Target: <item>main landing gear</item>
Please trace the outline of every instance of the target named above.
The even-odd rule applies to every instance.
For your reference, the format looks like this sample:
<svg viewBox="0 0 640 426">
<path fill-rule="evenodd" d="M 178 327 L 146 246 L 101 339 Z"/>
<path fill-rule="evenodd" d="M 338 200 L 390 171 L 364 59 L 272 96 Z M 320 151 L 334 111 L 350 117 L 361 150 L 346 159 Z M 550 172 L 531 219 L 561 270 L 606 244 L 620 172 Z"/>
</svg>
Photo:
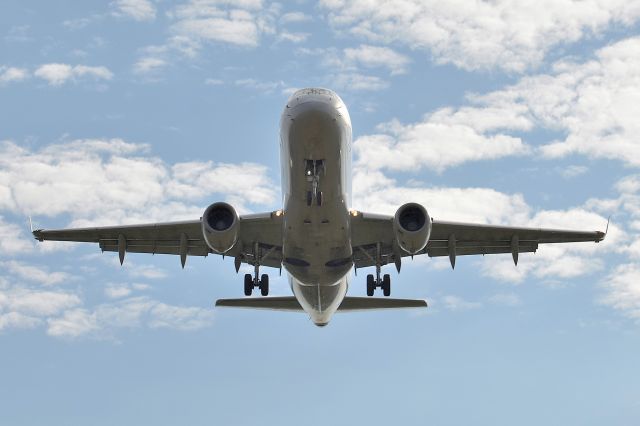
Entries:
<svg viewBox="0 0 640 426">
<path fill-rule="evenodd" d="M 254 288 L 259 288 L 262 296 L 267 296 L 269 292 L 269 276 L 266 274 L 262 274 L 261 278 L 259 279 L 253 277 L 252 274 L 245 274 L 244 281 L 244 294 L 247 296 L 251 296 Z"/>
<path fill-rule="evenodd" d="M 261 253 L 258 243 L 254 243 L 253 259 L 254 269 L 254 275 L 250 274 L 245 274 L 244 279 L 244 292 L 245 296 L 251 296 L 254 288 L 259 288 L 262 296 L 267 296 L 269 293 L 269 276 L 266 274 L 259 275 L 260 259 L 267 257 L 269 253 L 274 249 L 272 248 L 265 253 Z"/>
<path fill-rule="evenodd" d="M 378 242 L 376 253 L 376 274 L 375 279 L 373 274 L 368 274 L 366 283 L 367 287 L 367 296 L 373 296 L 376 288 L 382 288 L 384 296 L 390 296 L 391 290 L 391 280 L 389 274 L 385 274 L 380 279 L 382 262 L 381 255 L 381 246 Z"/>
</svg>

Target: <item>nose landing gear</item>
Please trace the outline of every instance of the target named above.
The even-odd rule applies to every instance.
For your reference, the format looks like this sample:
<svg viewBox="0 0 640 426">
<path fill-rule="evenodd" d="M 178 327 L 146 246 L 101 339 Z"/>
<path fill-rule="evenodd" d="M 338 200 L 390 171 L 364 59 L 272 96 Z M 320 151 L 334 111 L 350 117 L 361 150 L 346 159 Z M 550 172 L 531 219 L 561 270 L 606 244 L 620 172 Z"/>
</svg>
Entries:
<svg viewBox="0 0 640 426">
<path fill-rule="evenodd" d="M 308 190 L 306 196 L 307 206 L 312 206 L 314 199 L 316 205 L 321 206 L 322 204 L 322 193 L 319 189 L 320 175 L 324 173 L 325 169 L 324 160 L 315 160 L 307 159 L 305 162 L 305 176 L 307 181 L 310 185 L 310 190 Z"/>
</svg>

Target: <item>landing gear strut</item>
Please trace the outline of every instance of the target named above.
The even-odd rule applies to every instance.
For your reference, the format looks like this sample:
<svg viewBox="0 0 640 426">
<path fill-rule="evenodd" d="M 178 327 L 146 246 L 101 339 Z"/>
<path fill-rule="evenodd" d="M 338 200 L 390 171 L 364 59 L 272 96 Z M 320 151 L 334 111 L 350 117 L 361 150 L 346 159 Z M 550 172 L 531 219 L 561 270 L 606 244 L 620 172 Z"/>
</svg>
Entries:
<svg viewBox="0 0 640 426">
<path fill-rule="evenodd" d="M 250 274 L 245 274 L 244 281 L 244 292 L 245 296 L 251 296 L 254 288 L 259 288 L 262 296 L 267 296 L 269 292 L 269 276 L 266 274 L 259 275 L 260 260 L 261 258 L 258 243 L 254 243 L 254 250 L 253 254 L 254 260 L 254 275 Z M 268 255 L 269 252 L 263 256 L 265 257 Z"/>
<path fill-rule="evenodd" d="M 373 296 L 376 288 L 382 288 L 384 296 L 390 296 L 391 290 L 391 280 L 389 274 L 384 274 L 382 278 L 380 277 L 381 273 L 382 260 L 381 259 L 381 246 L 378 242 L 376 253 L 376 274 L 375 279 L 373 274 L 368 274 L 366 283 L 367 287 L 367 296 Z"/>
</svg>

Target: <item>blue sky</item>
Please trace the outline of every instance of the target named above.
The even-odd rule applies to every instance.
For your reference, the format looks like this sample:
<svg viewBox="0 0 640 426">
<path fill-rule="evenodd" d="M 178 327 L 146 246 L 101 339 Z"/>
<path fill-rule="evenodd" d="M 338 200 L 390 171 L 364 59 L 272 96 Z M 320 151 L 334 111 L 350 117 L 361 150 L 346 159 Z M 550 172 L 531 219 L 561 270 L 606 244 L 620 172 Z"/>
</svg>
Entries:
<svg viewBox="0 0 640 426">
<path fill-rule="evenodd" d="M 319 2 L 121 0 L 117 1 L 51 2 L 6 1 L 0 7 L 0 408 L 4 425 L 131 424 L 390 424 L 635 424 L 640 416 L 639 338 L 640 312 L 640 119 L 640 1 L 453 2 L 327 0 Z M 226 200 L 245 213 L 280 208 L 278 120 L 288 96 L 296 88 L 320 85 L 338 91 L 350 110 L 354 134 L 354 207 L 389 214 L 406 201 L 422 202 L 434 218 L 502 224 L 600 230 L 613 218 L 605 243 L 543 247 L 535 254 L 523 254 L 516 269 L 508 255 L 459 259 L 453 272 L 447 260 L 422 258 L 404 263 L 401 276 L 389 265 L 394 296 L 428 299 L 427 312 L 391 312 L 336 315 L 329 327 L 318 329 L 303 315 L 212 309 L 215 299 L 242 295 L 241 280 L 229 258 L 189 258 L 184 271 L 175 257 L 129 255 L 121 268 L 114 253 L 100 254 L 98 246 L 33 242 L 26 218 L 31 214 L 37 227 L 88 226 L 198 218 L 210 202 Z M 289 295 L 287 283 L 271 271 L 272 295 Z M 351 280 L 350 295 L 365 295 L 364 272 Z"/>
</svg>

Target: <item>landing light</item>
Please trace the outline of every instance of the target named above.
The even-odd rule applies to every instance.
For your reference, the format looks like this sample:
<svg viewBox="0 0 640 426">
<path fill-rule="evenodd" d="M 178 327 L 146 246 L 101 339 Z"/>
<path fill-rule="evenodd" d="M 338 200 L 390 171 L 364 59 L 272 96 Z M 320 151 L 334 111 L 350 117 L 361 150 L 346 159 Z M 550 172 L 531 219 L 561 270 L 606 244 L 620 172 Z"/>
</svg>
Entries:
<svg viewBox="0 0 640 426">
<path fill-rule="evenodd" d="M 350 210 L 350 212 L 351 216 L 356 217 L 358 216 L 359 212 L 356 210 Z"/>
<path fill-rule="evenodd" d="M 283 215 L 283 211 L 282 210 L 278 210 L 274 212 L 274 215 L 277 217 L 279 217 Z"/>
</svg>

